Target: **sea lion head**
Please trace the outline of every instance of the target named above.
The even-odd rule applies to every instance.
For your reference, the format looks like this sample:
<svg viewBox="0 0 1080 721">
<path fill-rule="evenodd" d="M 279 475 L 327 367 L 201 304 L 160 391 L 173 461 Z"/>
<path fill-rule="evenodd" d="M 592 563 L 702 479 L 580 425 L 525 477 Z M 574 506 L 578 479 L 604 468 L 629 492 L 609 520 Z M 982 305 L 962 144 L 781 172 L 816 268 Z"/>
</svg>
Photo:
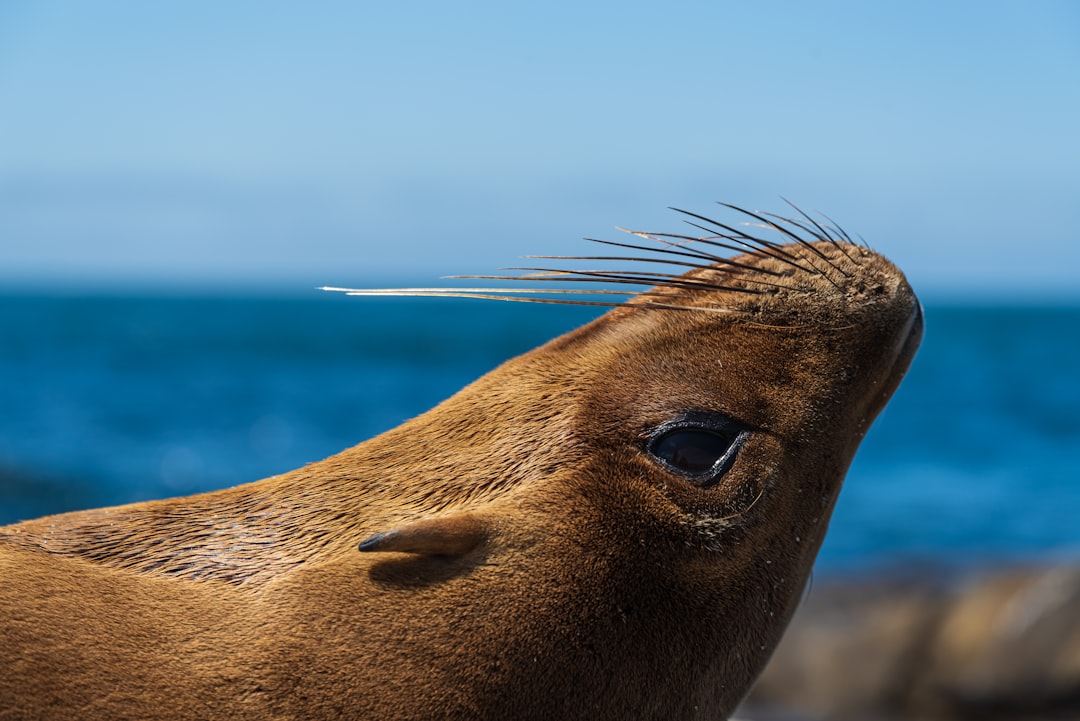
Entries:
<svg viewBox="0 0 1080 721">
<path fill-rule="evenodd" d="M 551 653 L 584 677 L 619 674 L 634 693 L 646 688 L 673 719 L 679 707 L 729 714 L 766 662 L 802 593 L 848 465 L 860 441 L 904 374 L 922 337 L 922 309 L 902 273 L 883 256 L 818 223 L 754 216 L 790 242 L 768 242 L 714 221 L 705 237 L 642 235 L 666 243 L 664 258 L 695 266 L 681 276 L 602 271 L 531 275 L 530 279 L 562 277 L 659 283 L 589 324 L 511 361 L 404 429 L 416 449 L 453 448 L 435 460 L 435 475 L 406 463 L 393 474 L 415 498 L 416 488 L 435 512 L 368 540 L 361 550 L 455 555 L 478 547 L 494 567 L 481 602 L 510 627 L 547 629 L 518 640 L 533 653 Z M 568 639 L 556 630 L 566 617 L 530 620 L 497 609 L 526 593 L 580 616 L 594 655 L 567 651 L 582 642 L 581 628 Z M 736 242 L 750 250 L 733 258 L 717 257 L 714 248 Z M 562 652 L 549 651 L 552 638 L 561 638 Z M 405 440 L 396 434 L 388 441 L 398 448 Z"/>
</svg>

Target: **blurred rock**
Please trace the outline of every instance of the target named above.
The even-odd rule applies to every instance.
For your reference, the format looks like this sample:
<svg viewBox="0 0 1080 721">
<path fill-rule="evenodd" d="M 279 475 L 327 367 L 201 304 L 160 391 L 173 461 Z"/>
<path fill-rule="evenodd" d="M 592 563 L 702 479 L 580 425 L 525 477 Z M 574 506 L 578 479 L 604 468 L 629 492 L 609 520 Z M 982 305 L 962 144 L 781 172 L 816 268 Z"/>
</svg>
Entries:
<svg viewBox="0 0 1080 721">
<path fill-rule="evenodd" d="M 1080 720 L 1080 566 L 1002 570 L 957 580 L 938 573 L 838 584 L 812 589 L 769 665 L 737 717 L 754 721 L 904 719 L 973 720 L 977 719 Z"/>
</svg>

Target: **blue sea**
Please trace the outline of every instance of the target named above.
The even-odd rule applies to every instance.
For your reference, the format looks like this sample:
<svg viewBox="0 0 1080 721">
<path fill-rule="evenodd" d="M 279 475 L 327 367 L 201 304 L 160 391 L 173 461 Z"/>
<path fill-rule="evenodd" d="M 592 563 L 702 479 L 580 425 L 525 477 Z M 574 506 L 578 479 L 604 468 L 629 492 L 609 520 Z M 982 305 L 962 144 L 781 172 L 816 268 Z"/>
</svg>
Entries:
<svg viewBox="0 0 1080 721">
<path fill-rule="evenodd" d="M 418 299 L 357 299 L 313 293 L 305 298 L 0 296 L 0 524 L 50 513 L 200 492 L 263 478 L 325 457 L 417 415 L 504 360 L 595 317 L 597 312 L 582 308 Z M 901 388 L 867 437 L 851 469 L 819 561 L 819 573 L 858 571 L 918 563 L 949 567 L 1080 558 L 1080 307 L 953 307 L 928 305 L 925 342 Z"/>
</svg>

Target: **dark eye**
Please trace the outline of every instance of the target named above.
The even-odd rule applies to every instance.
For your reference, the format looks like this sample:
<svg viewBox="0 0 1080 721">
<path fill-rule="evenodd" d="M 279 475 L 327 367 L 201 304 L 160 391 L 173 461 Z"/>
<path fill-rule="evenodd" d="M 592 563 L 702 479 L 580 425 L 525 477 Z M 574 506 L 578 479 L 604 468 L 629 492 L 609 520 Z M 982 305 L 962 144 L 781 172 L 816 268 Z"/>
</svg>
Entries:
<svg viewBox="0 0 1080 721">
<path fill-rule="evenodd" d="M 748 434 L 745 429 L 725 417 L 709 416 L 707 420 L 697 420 L 691 416 L 661 427 L 647 445 L 647 451 L 672 471 L 689 478 L 704 487 L 713 485 L 733 464 L 739 448 Z"/>
</svg>

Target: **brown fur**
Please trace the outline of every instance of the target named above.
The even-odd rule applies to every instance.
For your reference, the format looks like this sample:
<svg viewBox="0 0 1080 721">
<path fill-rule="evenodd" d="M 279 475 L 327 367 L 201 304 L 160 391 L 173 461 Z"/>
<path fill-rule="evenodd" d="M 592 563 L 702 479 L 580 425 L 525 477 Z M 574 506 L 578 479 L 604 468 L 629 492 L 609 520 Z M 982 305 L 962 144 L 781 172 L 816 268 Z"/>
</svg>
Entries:
<svg viewBox="0 0 1080 721">
<path fill-rule="evenodd" d="M 683 278 L 730 288 L 671 286 L 643 294 L 592 323 L 504 364 L 429 412 L 382 435 L 318 463 L 252 484 L 197 496 L 54 516 L 0 528 L 0 719 L 526 719 L 725 718 L 742 698 L 773 650 L 802 592 L 848 464 L 863 435 L 902 377 L 922 334 L 919 305 L 899 270 L 862 246 L 823 240 L 783 248 L 799 267 L 769 252 L 747 253 L 732 264 L 693 270 Z M 736 460 L 717 485 L 703 490 L 660 465 L 644 451 L 649 431 L 686 410 L 721 411 L 752 429 Z"/>
</svg>

